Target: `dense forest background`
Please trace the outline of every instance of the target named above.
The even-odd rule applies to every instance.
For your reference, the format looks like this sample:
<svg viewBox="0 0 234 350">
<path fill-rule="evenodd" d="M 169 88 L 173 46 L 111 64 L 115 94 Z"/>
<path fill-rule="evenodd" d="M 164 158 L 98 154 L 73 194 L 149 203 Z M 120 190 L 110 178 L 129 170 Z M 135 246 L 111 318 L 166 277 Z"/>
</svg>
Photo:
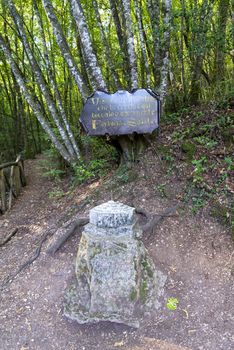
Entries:
<svg viewBox="0 0 234 350">
<path fill-rule="evenodd" d="M 65 0 L 61 1 L 37 0 L 0 0 L 0 139 L 1 161 L 12 160 L 20 151 L 27 158 L 49 148 L 56 149 L 66 162 L 71 164 L 79 161 L 85 144 L 89 142 L 80 129 L 79 118 L 83 103 L 93 90 L 102 89 L 111 92 L 121 89 L 130 90 L 137 87 L 150 88 L 160 93 L 164 108 L 164 115 L 177 112 L 187 107 L 203 103 L 211 103 L 228 107 L 233 98 L 234 57 L 233 0 L 109 0 Z"/>
</svg>

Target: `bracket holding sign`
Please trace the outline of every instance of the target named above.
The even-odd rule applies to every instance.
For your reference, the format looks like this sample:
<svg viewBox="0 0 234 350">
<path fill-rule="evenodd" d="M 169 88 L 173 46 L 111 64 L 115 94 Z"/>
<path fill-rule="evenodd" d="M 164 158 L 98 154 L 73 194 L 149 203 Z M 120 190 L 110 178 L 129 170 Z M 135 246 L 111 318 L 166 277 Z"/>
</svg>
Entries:
<svg viewBox="0 0 234 350">
<path fill-rule="evenodd" d="M 160 113 L 161 108 L 159 96 L 156 93 L 149 89 L 137 89 L 130 93 L 124 90 L 120 90 L 112 94 L 98 90 L 87 99 L 80 117 L 80 121 L 86 132 L 91 136 L 112 135 L 126 135 L 135 133 L 140 134 L 151 133 L 159 127 Z"/>
</svg>

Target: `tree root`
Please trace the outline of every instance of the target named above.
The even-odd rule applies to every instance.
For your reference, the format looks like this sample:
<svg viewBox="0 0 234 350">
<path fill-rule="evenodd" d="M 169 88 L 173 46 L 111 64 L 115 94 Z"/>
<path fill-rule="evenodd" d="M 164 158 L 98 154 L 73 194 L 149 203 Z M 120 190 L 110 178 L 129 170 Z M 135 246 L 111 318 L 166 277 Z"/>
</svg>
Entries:
<svg viewBox="0 0 234 350">
<path fill-rule="evenodd" d="M 54 254 L 63 244 L 75 231 L 79 227 L 87 224 L 89 220 L 85 217 L 81 218 L 76 218 L 74 221 L 74 217 L 68 221 L 55 231 L 53 228 L 49 230 L 44 233 L 38 243 L 38 246 L 35 251 L 33 255 L 24 263 L 12 274 L 8 276 L 0 287 L 2 289 L 10 282 L 23 270 L 30 265 L 39 257 L 41 250 L 43 244 L 50 235 L 54 236 L 49 243 L 46 251 L 51 254 Z"/>
<path fill-rule="evenodd" d="M 42 236 L 38 243 L 38 247 L 36 249 L 33 255 L 24 263 L 12 274 L 7 277 L 3 282 L 4 283 L 0 286 L 0 290 L 1 290 L 10 282 L 24 269 L 30 265 L 39 257 L 41 250 L 43 244 L 49 235 L 53 233 L 53 229 L 46 231 Z"/>
<path fill-rule="evenodd" d="M 13 280 L 21 271 L 30 265 L 39 257 L 41 250 L 43 244 L 49 236 L 52 236 L 47 246 L 46 252 L 53 255 L 57 252 L 60 248 L 75 231 L 79 227 L 83 226 L 89 222 L 88 217 L 73 217 L 66 222 L 60 227 L 57 230 L 53 228 L 45 232 L 42 236 L 38 243 L 38 246 L 35 251 L 33 255 L 24 263 L 17 269 L 17 271 L 7 277 L 1 286 L 0 289 L 4 288 L 7 284 Z M 141 208 L 136 208 L 136 213 L 145 217 L 147 223 L 141 226 L 143 232 L 148 234 L 153 232 L 154 227 L 164 218 L 167 217 L 174 216 L 176 212 L 178 205 L 169 208 L 160 214 L 152 215 L 143 209 Z M 3 245 L 10 240 L 12 236 L 16 233 L 18 229 L 15 229 L 12 233 L 7 236 L 5 240 L 0 244 Z"/>
<path fill-rule="evenodd" d="M 19 228 L 16 228 L 6 236 L 5 239 L 3 239 L 0 243 L 0 247 L 4 246 L 6 243 L 10 241 L 13 236 L 17 233 L 18 229 Z"/>
<path fill-rule="evenodd" d="M 88 217 L 85 217 L 81 218 L 76 218 L 74 221 L 74 218 L 71 219 L 59 228 L 52 237 L 47 247 L 46 252 L 53 255 L 57 252 L 60 248 L 75 231 L 77 228 L 83 226 L 89 222 L 89 221 Z"/>
<path fill-rule="evenodd" d="M 72 236 L 76 229 L 87 224 L 89 221 L 88 217 L 83 217 L 74 219 L 73 217 L 59 228 L 53 235 L 47 247 L 46 252 L 50 254 L 54 255 L 68 239 L 71 235 Z M 142 227 L 143 232 L 149 233 L 153 231 L 154 226 L 156 226 L 163 218 L 167 217 L 174 216 L 177 208 L 177 204 L 176 206 L 171 207 L 166 210 L 160 214 L 152 215 L 145 210 L 141 208 L 136 208 L 135 210 L 136 214 L 143 215 L 148 222 L 144 225 Z"/>
<path fill-rule="evenodd" d="M 176 215 L 176 211 L 178 207 L 178 204 L 168 208 L 163 212 L 159 214 L 154 214 L 146 224 L 142 226 L 141 227 L 144 233 L 151 234 L 152 234 L 154 227 L 159 224 L 160 221 L 167 217 L 175 216 Z M 149 213 L 148 215 L 148 219 L 150 217 Z"/>
</svg>

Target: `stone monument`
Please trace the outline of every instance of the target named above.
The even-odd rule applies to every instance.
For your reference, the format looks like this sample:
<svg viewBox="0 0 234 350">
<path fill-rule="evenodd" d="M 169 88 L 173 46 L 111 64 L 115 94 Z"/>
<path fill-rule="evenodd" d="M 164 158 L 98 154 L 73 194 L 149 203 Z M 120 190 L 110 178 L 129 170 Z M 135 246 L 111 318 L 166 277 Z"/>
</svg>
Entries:
<svg viewBox="0 0 234 350">
<path fill-rule="evenodd" d="M 136 220 L 135 209 L 118 202 L 110 201 L 92 209 L 90 212 L 90 221 L 85 227 L 81 239 L 76 260 L 76 279 L 66 293 L 66 298 L 64 314 L 70 319 L 75 320 L 79 323 L 95 323 L 101 321 L 108 321 L 120 323 L 139 328 L 141 320 L 155 310 L 160 307 L 159 298 L 162 293 L 166 278 L 161 272 L 156 269 L 143 244 L 140 239 L 141 235 L 141 230 Z"/>
</svg>

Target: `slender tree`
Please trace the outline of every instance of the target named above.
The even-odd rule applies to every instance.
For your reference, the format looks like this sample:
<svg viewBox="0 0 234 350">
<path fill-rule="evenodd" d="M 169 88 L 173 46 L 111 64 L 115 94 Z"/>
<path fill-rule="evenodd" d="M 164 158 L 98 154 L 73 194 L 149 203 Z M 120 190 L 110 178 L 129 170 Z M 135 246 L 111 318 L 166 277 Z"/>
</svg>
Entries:
<svg viewBox="0 0 234 350">
<path fill-rule="evenodd" d="M 70 157 L 67 151 L 64 146 L 60 143 L 58 139 L 55 135 L 52 129 L 46 120 L 45 120 L 43 111 L 40 104 L 35 95 L 31 93 L 25 82 L 21 72 L 19 68 L 13 58 L 10 50 L 0 33 L 0 46 L 7 58 L 15 77 L 20 88 L 23 93 L 25 98 L 32 109 L 35 115 L 45 131 L 50 137 L 55 146 L 66 161 L 70 162 Z"/>
<path fill-rule="evenodd" d="M 98 0 L 87 1 L 73 0 L 60 2 L 56 0 L 29 0 L 25 2 L 18 0 L 0 0 L 0 30 L 1 34 L 0 49 L 0 98 L 1 102 L 0 123 L 0 144 L 9 144 L 13 152 L 26 148 L 30 151 L 30 143 L 34 145 L 34 150 L 39 150 L 43 139 L 41 133 L 43 129 L 63 157 L 69 163 L 77 162 L 81 159 L 78 119 L 83 104 L 91 93 L 97 89 L 113 92 L 117 89 L 132 89 L 140 87 L 148 87 L 159 92 L 164 107 L 169 87 L 174 109 L 178 108 L 186 100 L 195 105 L 204 95 L 204 91 L 210 91 L 222 80 L 223 85 L 230 77 L 230 72 L 233 68 L 234 57 L 233 52 L 233 0 L 203 0 L 199 1 L 183 0 Z M 123 137 L 116 136 L 116 140 L 126 152 L 126 160 L 142 146 L 142 138 L 127 135 Z M 22 7 L 26 2 L 28 7 Z M 34 121 L 33 114 L 37 117 Z"/>
</svg>

